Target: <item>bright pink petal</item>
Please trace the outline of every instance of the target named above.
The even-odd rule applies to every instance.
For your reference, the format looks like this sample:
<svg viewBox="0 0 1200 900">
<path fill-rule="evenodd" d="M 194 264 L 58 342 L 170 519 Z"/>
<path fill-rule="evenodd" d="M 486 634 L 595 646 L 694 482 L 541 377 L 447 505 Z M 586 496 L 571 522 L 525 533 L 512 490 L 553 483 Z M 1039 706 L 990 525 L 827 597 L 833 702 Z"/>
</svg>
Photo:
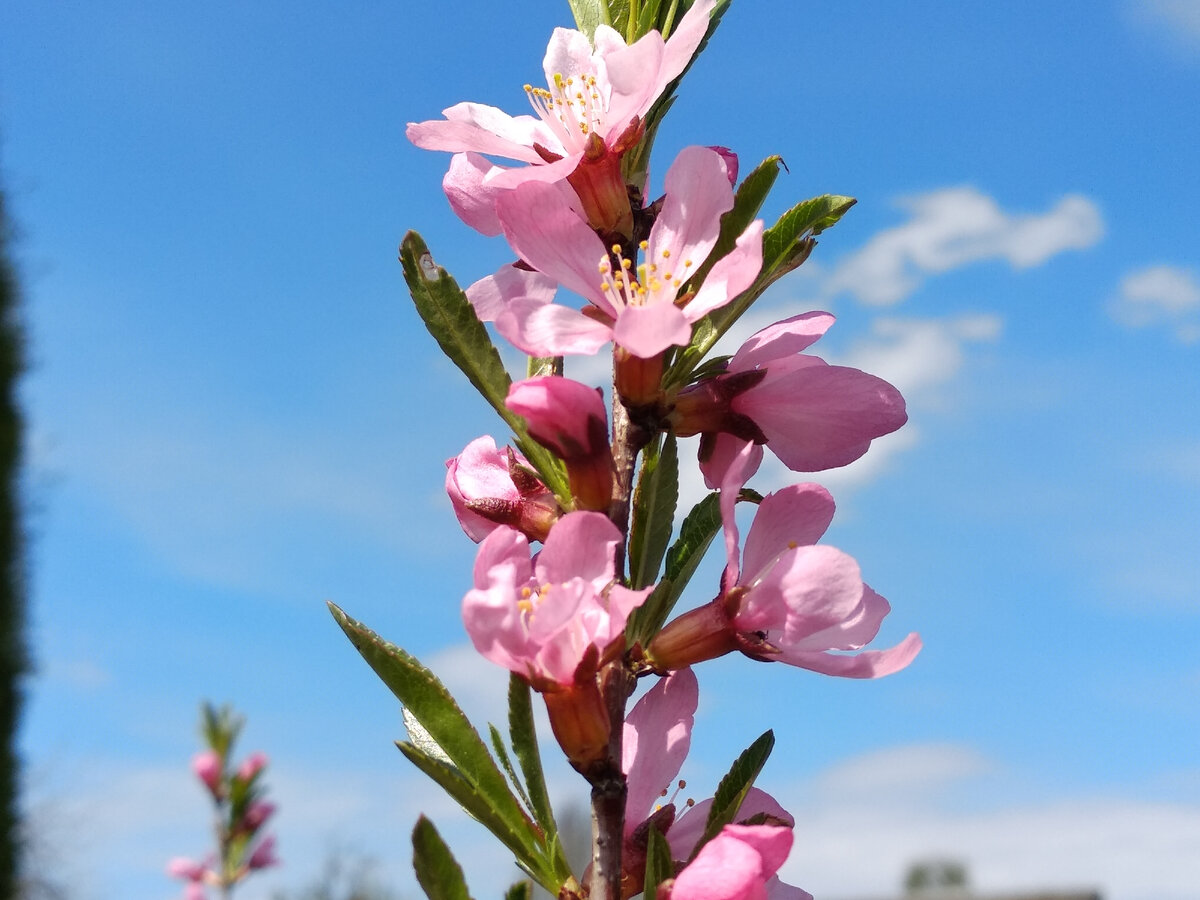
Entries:
<svg viewBox="0 0 1200 900">
<path fill-rule="evenodd" d="M 647 262 L 653 262 L 664 272 L 669 266 L 675 278 L 686 281 L 688 269 L 694 270 L 705 260 L 715 244 L 720 231 L 720 217 L 733 206 L 733 192 L 726 175 L 726 166 L 720 155 L 707 147 L 691 146 L 681 151 L 667 173 L 665 181 L 665 197 L 662 209 L 651 231 L 648 242 Z"/>
<path fill-rule="evenodd" d="M 801 352 L 821 337 L 836 320 L 830 313 L 815 311 L 805 313 L 776 323 L 755 333 L 739 349 L 729 363 L 729 371 L 736 372 L 757 368 Z"/>
<path fill-rule="evenodd" d="M 850 655 L 843 655 L 831 653 L 792 651 L 784 649 L 779 656 L 779 661 L 820 673 L 834 676 L 866 679 L 886 676 L 902 669 L 909 665 L 922 648 L 921 638 L 915 633 L 910 633 L 899 645 L 886 650 L 869 650 Z"/>
<path fill-rule="evenodd" d="M 575 293 L 594 302 L 615 318 L 617 312 L 600 291 L 600 263 L 607 258 L 607 252 L 600 238 L 576 213 L 565 205 L 558 190 L 552 186 L 538 182 L 529 182 L 499 196 L 496 202 L 497 212 L 509 243 L 519 256 L 535 268 Z"/>
<path fill-rule="evenodd" d="M 762 267 L 762 244 L 763 220 L 755 220 L 737 240 L 734 250 L 717 262 L 706 277 L 699 291 L 687 304 L 684 311 L 689 321 L 694 322 L 731 301 L 754 282 Z"/>
<path fill-rule="evenodd" d="M 657 302 L 642 306 L 628 306 L 620 312 L 613 328 L 613 341 L 636 356 L 646 360 L 661 353 L 671 346 L 686 346 L 691 339 L 691 326 L 683 311 L 670 302 Z"/>
<path fill-rule="evenodd" d="M 765 497 L 759 506 L 746 539 L 743 555 L 743 570 L 751 577 L 767 568 L 780 553 L 789 547 L 815 544 L 830 526 L 836 506 L 829 492 L 818 484 L 806 483 L 787 487 Z"/>
<path fill-rule="evenodd" d="M 540 443 L 552 449 L 565 460 L 589 457 L 608 452 L 607 425 L 607 411 L 599 391 L 574 380 L 558 376 L 539 376 L 514 383 L 510 386 L 505 403 L 511 411 L 525 418 L 531 435 Z"/>
<path fill-rule="evenodd" d="M 776 456 L 793 471 L 816 471 L 845 465 L 862 456 L 869 448 L 871 440 L 899 429 L 907 420 L 903 397 L 892 385 L 872 375 L 846 367 L 808 364 L 814 357 L 797 357 L 767 366 L 767 377 L 758 385 L 733 399 L 731 409 L 749 417 L 759 426 Z"/>
<path fill-rule="evenodd" d="M 592 355 L 612 340 L 613 328 L 570 307 L 530 299 L 511 302 L 496 320 L 496 328 L 502 336 L 523 352 L 536 356 Z"/>
<path fill-rule="evenodd" d="M 669 34 L 661 67 L 658 77 L 660 85 L 656 93 L 659 93 L 672 81 L 681 75 L 690 63 L 709 28 L 711 12 L 716 7 L 716 0 L 697 0 Z"/>
<path fill-rule="evenodd" d="M 443 189 L 453 210 L 465 224 L 487 236 L 498 236 L 503 231 L 495 211 L 495 199 L 498 188 L 488 182 L 488 176 L 500 171 L 500 167 L 478 153 L 457 153 L 452 157 L 450 166 L 443 180 Z"/>
<path fill-rule="evenodd" d="M 560 583 L 578 577 L 589 583 L 598 593 L 614 579 L 614 552 L 621 540 L 620 532 L 607 516 L 600 513 L 581 511 L 567 514 L 555 524 L 545 542 L 544 549 L 538 554 L 535 571 L 538 581 L 544 583 Z"/>
<path fill-rule="evenodd" d="M 824 546 L 802 546 L 783 552 L 773 566 L 755 576 L 755 580 L 745 585 L 748 590 L 734 619 L 737 629 L 748 632 L 781 630 L 783 642 L 794 644 L 845 619 L 858 609 L 863 591 L 860 568 L 854 558 L 835 548 Z"/>
<path fill-rule="evenodd" d="M 714 799 L 708 798 L 688 807 L 673 823 L 667 834 L 673 860 L 688 860 L 705 829 Z M 735 822 L 742 822 L 759 814 L 767 814 L 790 827 L 794 826 L 796 820 L 770 794 L 753 786 L 747 793 L 735 816 Z"/>
<path fill-rule="evenodd" d="M 628 790 L 626 805 L 625 830 L 627 836 L 647 818 L 664 789 L 669 790 L 687 755 L 698 702 L 698 682 L 690 667 L 677 671 L 659 681 L 634 707 L 627 716 L 624 727 L 622 768 L 627 776 Z"/>
<path fill-rule="evenodd" d="M 745 445 L 752 443 L 725 433 L 718 433 L 711 441 L 712 450 L 709 456 L 700 462 L 700 466 L 706 486 L 711 490 L 719 489 L 725 480 L 731 466 L 739 459 Z M 745 471 L 737 477 L 744 477 L 740 484 L 744 485 L 760 466 L 763 454 L 761 447 L 757 447 L 755 451 L 751 451 L 751 456 L 742 463 Z"/>
<path fill-rule="evenodd" d="M 446 119 L 407 124 L 406 135 L 412 143 L 424 149 L 454 152 L 471 151 L 539 164 L 542 160 L 533 147 L 534 142 L 546 145 L 549 134 L 540 119 L 529 116 L 512 116 L 494 107 L 465 101 L 442 111 Z"/>
<path fill-rule="evenodd" d="M 514 301 L 521 300 L 540 305 L 551 303 L 558 288 L 554 280 L 541 273 L 511 265 L 505 265 L 492 275 L 479 280 L 466 289 L 466 294 L 480 320 L 485 322 L 494 321 L 501 317 Z"/>
<path fill-rule="evenodd" d="M 727 563 L 722 579 L 723 588 L 727 589 L 737 582 L 739 575 L 739 534 L 735 513 L 738 494 L 749 478 L 757 469 L 762 457 L 762 449 L 746 441 L 728 461 L 720 488 L 719 504 L 721 513 L 726 549 Z"/>
</svg>

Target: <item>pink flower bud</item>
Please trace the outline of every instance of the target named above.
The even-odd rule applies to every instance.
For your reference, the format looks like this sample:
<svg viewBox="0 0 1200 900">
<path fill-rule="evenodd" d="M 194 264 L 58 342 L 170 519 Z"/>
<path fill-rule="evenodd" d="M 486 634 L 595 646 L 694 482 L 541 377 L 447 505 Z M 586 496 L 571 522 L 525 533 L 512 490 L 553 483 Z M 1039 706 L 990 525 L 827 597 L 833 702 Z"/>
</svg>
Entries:
<svg viewBox="0 0 1200 900">
<path fill-rule="evenodd" d="M 502 524 L 513 527 L 532 540 L 544 541 L 551 527 L 562 513 L 553 494 L 534 474 L 525 458 L 509 448 L 498 450 L 492 438 L 485 436 L 472 441 L 458 457 L 447 460 L 446 489 L 460 524 L 471 540 L 480 541 Z"/>
<path fill-rule="evenodd" d="M 275 854 L 275 835 L 268 835 L 256 846 L 247 863 L 249 870 L 256 870 L 280 864 L 280 860 Z"/>
<path fill-rule="evenodd" d="M 206 873 L 205 865 L 189 858 L 181 857 L 174 857 L 168 863 L 166 867 L 167 876 L 193 882 L 198 882 L 202 881 Z"/>
<path fill-rule="evenodd" d="M 194 755 L 192 762 L 192 768 L 197 777 L 204 783 L 214 797 L 219 797 L 221 793 L 221 784 L 223 765 L 222 758 L 214 751 L 208 750 Z"/>
<path fill-rule="evenodd" d="M 256 832 L 276 810 L 276 806 L 270 802 L 262 801 L 254 801 L 248 807 L 242 819 L 241 826 L 244 831 L 251 833 Z"/>
<path fill-rule="evenodd" d="M 252 781 L 269 762 L 267 755 L 261 751 L 257 751 L 245 759 L 237 771 L 237 778 L 245 782 Z"/>
</svg>

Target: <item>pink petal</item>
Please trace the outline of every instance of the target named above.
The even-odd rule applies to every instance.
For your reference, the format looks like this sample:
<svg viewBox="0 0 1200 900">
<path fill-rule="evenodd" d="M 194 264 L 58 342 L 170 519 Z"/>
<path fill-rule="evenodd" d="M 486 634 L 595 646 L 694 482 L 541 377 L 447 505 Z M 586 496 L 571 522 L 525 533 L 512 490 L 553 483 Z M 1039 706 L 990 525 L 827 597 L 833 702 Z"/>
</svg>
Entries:
<svg viewBox="0 0 1200 900">
<path fill-rule="evenodd" d="M 845 619 L 857 610 L 861 601 L 863 588 L 859 566 L 852 557 L 835 548 L 824 546 L 803 546 L 784 552 L 773 566 L 755 576 L 755 580 L 746 585 L 749 589 L 733 622 L 740 631 L 782 631 L 782 637 L 772 636 L 776 643 L 794 644 Z"/>
<path fill-rule="evenodd" d="M 577 309 L 532 299 L 510 302 L 504 312 L 496 318 L 496 327 L 500 334 L 517 348 L 530 355 L 541 356 L 592 355 L 612 340 L 612 328 L 585 315 Z"/>
<path fill-rule="evenodd" d="M 628 790 L 626 805 L 625 830 L 627 835 L 640 825 L 651 812 L 662 791 L 669 790 L 687 755 L 698 702 L 698 682 L 690 667 L 677 671 L 659 681 L 634 707 L 627 716 L 624 727 L 622 768 L 627 776 Z"/>
<path fill-rule="evenodd" d="M 452 157 L 449 169 L 443 180 L 443 189 L 452 208 L 464 223 L 487 236 L 498 236 L 503 231 L 495 211 L 495 198 L 499 189 L 488 183 L 487 176 L 501 170 L 480 153 L 457 153 Z"/>
<path fill-rule="evenodd" d="M 406 135 L 413 144 L 424 149 L 455 152 L 470 151 L 533 163 L 541 163 L 542 159 L 533 148 L 534 142 L 546 145 L 549 134 L 542 122 L 533 116 L 514 117 L 494 107 L 465 101 L 442 111 L 446 119 L 407 124 Z"/>
<path fill-rule="evenodd" d="M 731 467 L 739 457 L 745 445 L 752 443 L 725 433 L 718 433 L 711 442 L 712 451 L 708 457 L 700 462 L 700 466 L 706 486 L 711 490 L 719 489 Z M 740 476 L 742 485 L 751 478 L 760 466 L 763 454 L 761 447 L 757 447 L 750 457 L 743 462 L 746 471 Z"/>
<path fill-rule="evenodd" d="M 731 301 L 754 282 L 762 267 L 762 244 L 763 220 L 755 220 L 737 240 L 734 249 L 713 266 L 696 295 L 683 308 L 689 321 L 694 322 Z"/>
<path fill-rule="evenodd" d="M 635 116 L 642 116 L 647 112 L 666 84 L 660 77 L 665 50 L 664 42 L 658 32 L 650 32 L 631 45 L 606 52 L 604 59 L 608 83 L 612 89 L 605 118 L 606 136 L 620 134 Z"/>
<path fill-rule="evenodd" d="M 577 29 L 555 28 L 549 41 L 543 61 L 543 69 L 548 86 L 554 84 L 556 75 L 561 75 L 565 78 L 575 78 L 584 74 L 596 74 L 596 65 L 592 58 L 593 50 L 586 36 Z"/>
<path fill-rule="evenodd" d="M 581 158 L 581 153 L 569 154 L 558 160 L 522 167 L 503 168 L 499 167 L 489 173 L 488 179 L 490 187 L 511 190 L 521 185 L 532 181 L 566 187 L 570 191 L 569 185 L 565 185 L 565 178 L 575 170 Z"/>
<path fill-rule="evenodd" d="M 716 7 L 716 0 L 697 0 L 688 11 L 675 26 L 667 41 L 659 77 L 660 85 L 656 93 L 660 93 L 672 81 L 681 75 L 691 61 L 709 28 L 711 12 Z"/>
<path fill-rule="evenodd" d="M 681 151 L 667 173 L 665 181 L 666 194 L 661 212 L 651 230 L 647 259 L 665 269 L 669 262 L 677 279 L 686 280 L 689 261 L 693 270 L 705 260 L 715 244 L 720 231 L 720 217 L 733 206 L 733 191 L 726 176 L 726 167 L 720 155 L 707 147 L 691 146 Z"/>
<path fill-rule="evenodd" d="M 499 196 L 496 202 L 497 212 L 510 245 L 521 258 L 568 289 L 595 303 L 615 318 L 617 312 L 600 291 L 599 265 L 608 255 L 600 238 L 576 213 L 564 204 L 558 190 L 552 186 L 538 182 L 529 182 Z"/>
<path fill-rule="evenodd" d="M 738 372 L 761 367 L 801 352 L 821 337 L 836 320 L 830 313 L 815 311 L 805 313 L 776 323 L 757 332 L 745 342 L 730 361 L 729 371 Z"/>
<path fill-rule="evenodd" d="M 646 360 L 661 353 L 671 346 L 686 346 L 691 339 L 691 326 L 683 311 L 670 302 L 658 302 L 642 306 L 628 306 L 619 313 L 613 331 L 613 341 L 636 356 Z"/>
<path fill-rule="evenodd" d="M 485 322 L 494 321 L 502 316 L 510 304 L 518 300 L 530 301 L 538 305 L 547 304 L 553 300 L 557 287 L 554 280 L 539 272 L 523 269 L 513 265 L 504 265 L 492 275 L 479 280 L 466 289 L 466 294 L 480 320 Z"/>
<path fill-rule="evenodd" d="M 536 578 L 543 583 L 560 583 L 579 577 L 590 584 L 598 593 L 613 580 L 615 568 L 614 552 L 621 540 L 621 534 L 608 517 L 600 513 L 581 511 L 566 514 L 554 525 L 536 562 Z"/>
<path fill-rule="evenodd" d="M 827 675 L 856 678 L 876 678 L 886 676 L 902 669 L 909 665 L 923 647 L 920 638 L 916 633 L 910 633 L 900 644 L 887 650 L 870 650 L 851 655 L 842 655 L 830 653 L 791 651 L 784 649 L 778 661 Z"/>
<path fill-rule="evenodd" d="M 738 553 L 739 533 L 736 521 L 735 510 L 738 493 L 749 478 L 757 469 L 762 457 L 762 449 L 748 441 L 738 447 L 737 451 L 728 461 L 720 487 L 719 503 L 726 547 L 727 565 L 722 577 L 722 588 L 726 590 L 738 581 L 739 575 Z"/>
<path fill-rule="evenodd" d="M 831 496 L 821 485 L 806 483 L 787 487 L 769 495 L 760 503 L 746 540 L 743 555 L 744 572 L 756 574 L 766 569 L 778 554 L 789 547 L 815 544 L 825 532 L 831 522 L 836 507 Z"/>
<path fill-rule="evenodd" d="M 673 859 L 684 860 L 689 858 L 706 827 L 708 815 L 714 800 L 709 798 L 688 807 L 674 822 L 667 835 Z M 739 822 L 764 813 L 772 816 L 792 827 L 795 823 L 794 817 L 789 813 L 768 793 L 756 787 L 751 787 L 734 817 Z"/>
</svg>

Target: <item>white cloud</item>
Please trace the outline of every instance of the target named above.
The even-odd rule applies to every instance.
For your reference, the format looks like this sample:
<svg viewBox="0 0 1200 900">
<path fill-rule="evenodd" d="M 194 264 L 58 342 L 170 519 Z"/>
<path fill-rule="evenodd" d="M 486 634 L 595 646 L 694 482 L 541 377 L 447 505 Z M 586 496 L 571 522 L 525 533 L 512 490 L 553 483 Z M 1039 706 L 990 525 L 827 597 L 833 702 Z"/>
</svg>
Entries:
<svg viewBox="0 0 1200 900">
<path fill-rule="evenodd" d="M 1200 275 L 1193 269 L 1162 264 L 1142 268 L 1127 274 L 1121 281 L 1117 297 L 1109 307 L 1113 316 L 1120 323 L 1135 328 L 1161 324 L 1171 328 L 1177 339 L 1184 343 L 1193 343 L 1200 340 Z"/>
<path fill-rule="evenodd" d="M 1066 195 L 1048 212 L 1037 214 L 1013 214 L 1003 211 L 994 199 L 969 186 L 943 189 L 902 199 L 898 204 L 910 213 L 910 221 L 878 233 L 862 247 L 839 261 L 824 288 L 831 296 L 847 291 L 869 305 L 891 305 L 903 300 L 920 287 L 926 277 L 985 260 L 1005 259 L 1016 269 L 1037 266 L 1063 251 L 1088 248 L 1101 239 L 1104 229 L 1101 213 L 1092 201 L 1079 195 Z"/>
<path fill-rule="evenodd" d="M 797 818 L 795 847 L 782 873 L 787 880 L 823 897 L 898 896 L 903 875 L 910 862 L 935 856 L 965 861 L 975 886 L 984 892 L 1098 887 L 1107 900 L 1193 900 L 1200 877 L 1200 807 L 1195 804 L 1099 796 L 1015 799 L 1026 792 L 1013 775 L 971 748 L 947 743 L 880 750 L 839 764 L 777 797 Z M 988 799 L 998 784 L 1003 802 Z"/>
<path fill-rule="evenodd" d="M 1195 0 L 1127 0 L 1126 8 L 1129 15 L 1137 22 L 1152 29 L 1174 49 L 1189 55 L 1200 50 L 1200 3 Z"/>
</svg>

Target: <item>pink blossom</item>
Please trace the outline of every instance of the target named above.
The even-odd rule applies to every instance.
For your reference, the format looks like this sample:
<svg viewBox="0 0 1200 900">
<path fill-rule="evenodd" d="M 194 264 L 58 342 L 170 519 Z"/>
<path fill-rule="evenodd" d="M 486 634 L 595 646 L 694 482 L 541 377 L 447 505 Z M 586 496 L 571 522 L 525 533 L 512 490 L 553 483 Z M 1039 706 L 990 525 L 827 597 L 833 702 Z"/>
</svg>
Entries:
<svg viewBox="0 0 1200 900">
<path fill-rule="evenodd" d="M 244 830 L 251 833 L 257 831 L 276 810 L 276 805 L 266 801 L 256 800 L 250 804 L 242 818 L 241 825 Z"/>
<path fill-rule="evenodd" d="M 670 885 L 668 896 L 674 900 L 765 900 L 785 897 L 811 900 L 811 895 L 778 881 L 776 873 L 785 861 L 793 843 L 792 828 L 767 825 L 726 825 L 719 834 L 706 844 Z"/>
<path fill-rule="evenodd" d="M 457 518 L 465 533 L 477 543 L 502 524 L 516 528 L 532 540 L 543 540 L 561 512 L 553 493 L 537 478 L 527 460 L 511 448 L 498 450 L 492 438 L 486 435 L 473 441 L 458 456 L 446 461 L 447 471 L 445 485 Z"/>
<path fill-rule="evenodd" d="M 546 183 L 562 182 L 579 169 L 587 154 L 618 148 L 670 83 L 684 71 L 706 33 L 716 0 L 698 0 L 679 22 L 667 41 L 657 32 L 650 32 L 630 46 L 612 27 L 597 26 L 593 46 L 582 32 L 560 28 L 553 32 L 543 63 L 547 88 L 524 87 L 536 115 L 511 116 L 492 106 L 467 102 L 445 109 L 444 120 L 408 124 L 407 137 L 420 148 L 464 154 L 453 161 L 445 186 L 453 206 L 466 223 L 490 235 L 501 231 L 490 206 L 497 193 L 533 179 Z M 509 169 L 491 164 L 484 154 L 529 164 Z"/>
<path fill-rule="evenodd" d="M 276 840 L 274 835 L 267 835 L 257 845 L 247 861 L 248 870 L 256 870 L 272 866 L 279 865 L 281 861 L 275 853 Z"/>
<path fill-rule="evenodd" d="M 221 792 L 221 782 L 223 771 L 223 761 L 220 755 L 212 750 L 206 750 L 195 755 L 192 760 L 192 770 L 214 796 L 219 796 Z"/>
<path fill-rule="evenodd" d="M 205 878 L 207 871 L 206 865 L 189 858 L 181 857 L 174 857 L 167 862 L 166 872 L 169 877 L 195 882 L 200 882 Z"/>
<path fill-rule="evenodd" d="M 920 638 L 913 632 L 893 648 L 846 655 L 839 651 L 856 651 L 874 639 L 890 607 L 885 599 L 863 583 L 857 561 L 836 548 L 815 545 L 833 519 L 834 502 L 824 487 L 810 483 L 795 485 L 770 494 L 760 503 L 739 561 L 737 524 L 734 515 L 735 498 L 754 464 L 752 445 L 747 445 L 730 463 L 720 494 L 727 559 L 720 598 L 671 622 L 651 643 L 648 653 L 658 664 L 670 669 L 736 650 L 761 661 L 778 661 L 826 674 L 862 679 L 885 676 L 906 667 L 922 648 Z"/>
<path fill-rule="evenodd" d="M 719 455 L 729 456 L 740 442 L 765 443 L 792 471 L 817 471 L 846 465 L 866 453 L 872 440 L 898 429 L 908 420 L 902 395 L 886 381 L 853 368 L 829 365 L 818 357 L 801 353 L 820 337 L 835 320 L 829 313 L 810 312 L 774 324 L 753 335 L 729 361 L 726 372 L 685 389 L 678 397 L 670 421 L 679 436 L 705 434 L 704 458 L 721 442 L 734 447 Z M 720 467 L 706 466 L 706 479 L 713 488 L 721 479 Z"/>
<path fill-rule="evenodd" d="M 268 756 L 262 751 L 256 751 L 246 758 L 238 769 L 236 777 L 244 782 L 248 782 L 254 779 L 259 773 L 268 764 L 269 760 Z"/>
<path fill-rule="evenodd" d="M 474 568 L 475 587 L 463 598 L 463 619 L 474 646 L 486 658 L 525 677 L 538 690 L 554 690 L 571 685 L 590 668 L 592 673 L 609 648 L 621 640 L 628 615 L 645 600 L 651 588 L 635 591 L 615 583 L 614 554 L 622 535 L 606 516 L 590 512 L 572 512 L 562 517 L 551 531 L 541 552 L 531 560 L 528 539 L 512 528 L 500 527 L 481 542 Z"/>
<path fill-rule="evenodd" d="M 637 357 L 650 358 L 673 346 L 687 345 L 694 322 L 730 301 L 756 279 L 762 263 L 762 221 L 754 221 L 737 240 L 735 248 L 714 265 L 699 288 L 682 306 L 676 302 L 681 287 L 708 257 L 717 242 L 721 216 L 734 205 L 725 152 L 697 146 L 684 149 L 668 171 L 662 207 L 642 248 L 645 261 L 636 267 L 607 245 L 553 187 L 533 181 L 499 197 L 495 206 L 510 246 L 537 272 L 505 269 L 471 286 L 467 292 L 482 320 L 494 320 L 500 333 L 518 348 L 533 355 L 592 354 L 610 340 Z M 591 303 L 586 312 L 552 303 L 549 278 Z"/>
</svg>

